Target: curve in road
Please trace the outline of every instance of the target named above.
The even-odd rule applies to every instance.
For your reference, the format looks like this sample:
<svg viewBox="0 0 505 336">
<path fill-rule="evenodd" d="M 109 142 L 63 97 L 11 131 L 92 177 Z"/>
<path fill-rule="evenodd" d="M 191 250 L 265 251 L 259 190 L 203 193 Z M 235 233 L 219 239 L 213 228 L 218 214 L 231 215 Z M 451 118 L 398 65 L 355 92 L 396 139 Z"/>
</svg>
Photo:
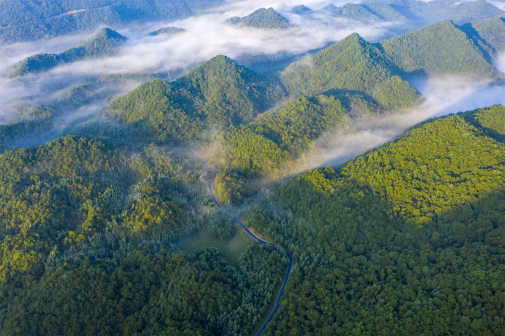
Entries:
<svg viewBox="0 0 505 336">
<path fill-rule="evenodd" d="M 281 247 L 286 254 L 289 260 L 289 265 L 282 285 L 277 296 L 274 309 L 273 310 L 261 328 L 257 333 L 256 336 L 260 336 L 267 326 L 269 322 L 271 322 L 280 307 L 280 301 L 284 293 L 286 284 L 288 280 L 292 270 L 293 264 L 293 259 L 290 253 L 283 247 Z M 262 238 L 257 235 L 249 229 L 235 216 L 224 209 L 217 199 L 212 188 L 212 184 L 215 180 L 211 180 L 208 184 L 208 189 L 215 204 L 233 218 L 233 219 L 240 227 L 244 232 L 247 235 L 252 239 L 260 243 L 272 246 L 278 245 Z M 206 160 L 201 156 L 197 153 L 191 150 L 187 149 L 190 152 L 197 156 L 203 163 L 205 167 L 216 172 L 221 173 L 219 170 L 207 164 Z"/>
</svg>

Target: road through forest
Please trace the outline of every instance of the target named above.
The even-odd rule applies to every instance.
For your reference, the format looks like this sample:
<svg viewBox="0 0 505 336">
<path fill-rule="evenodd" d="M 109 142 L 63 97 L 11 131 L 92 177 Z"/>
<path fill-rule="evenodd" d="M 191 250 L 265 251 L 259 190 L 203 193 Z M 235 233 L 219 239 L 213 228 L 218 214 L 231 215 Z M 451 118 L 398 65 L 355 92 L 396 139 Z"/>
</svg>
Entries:
<svg viewBox="0 0 505 336">
<path fill-rule="evenodd" d="M 260 336 L 267 326 L 273 319 L 280 306 L 280 301 L 284 293 L 286 284 L 288 280 L 292 270 L 293 264 L 293 259 L 291 255 L 285 248 L 281 247 L 286 254 L 289 260 L 289 265 L 282 285 L 277 296 L 274 309 L 272 311 L 265 322 L 255 336 Z M 225 210 L 222 206 L 218 201 L 212 188 L 214 179 L 208 182 L 208 189 L 215 204 L 233 218 L 233 219 L 240 227 L 244 232 L 247 235 L 252 239 L 260 243 L 272 246 L 276 246 L 277 244 L 266 240 L 260 237 L 246 227 L 237 217 Z M 197 153 L 191 150 L 187 149 L 186 150 L 192 153 L 198 157 L 203 163 L 205 167 L 218 173 L 222 172 L 213 167 L 208 165 L 205 159 Z"/>
</svg>

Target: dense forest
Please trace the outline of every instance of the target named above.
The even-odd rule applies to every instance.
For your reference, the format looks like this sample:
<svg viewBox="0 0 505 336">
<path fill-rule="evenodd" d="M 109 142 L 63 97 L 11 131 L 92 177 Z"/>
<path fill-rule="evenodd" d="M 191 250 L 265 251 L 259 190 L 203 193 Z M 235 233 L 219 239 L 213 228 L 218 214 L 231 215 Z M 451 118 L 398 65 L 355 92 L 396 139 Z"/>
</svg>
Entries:
<svg viewBox="0 0 505 336">
<path fill-rule="evenodd" d="M 449 20 L 445 20 L 407 34 L 381 42 L 380 46 L 384 51 L 399 68 L 406 73 L 438 75 L 445 74 L 472 76 L 480 78 L 487 77 L 491 78 L 502 76 L 484 56 L 481 50 L 472 41 L 469 37 Z"/>
<path fill-rule="evenodd" d="M 132 128 L 132 136 L 138 139 L 153 141 L 160 143 L 184 143 L 208 140 L 208 133 L 211 126 L 222 127 L 241 124 L 253 120 L 255 116 L 282 101 L 285 97 L 284 89 L 278 82 L 241 66 L 225 56 L 217 56 L 173 82 L 169 83 L 160 79 L 144 84 L 127 95 L 116 100 L 109 105 L 107 110 L 106 115 Z M 107 134 L 111 136 L 124 137 L 120 130 L 118 135 Z M 98 125 L 94 125 L 100 129 L 105 128 Z"/>
<path fill-rule="evenodd" d="M 2 335 L 255 335 L 280 299 L 280 308 L 261 335 L 505 335 L 505 106 L 497 105 L 423 121 L 386 143 L 338 166 L 316 168 L 315 158 L 327 147 L 345 148 L 347 137 L 386 136 L 426 100 L 409 81 L 413 75 L 460 75 L 499 83 L 503 76 L 494 66 L 505 45 L 505 20 L 499 17 L 465 23 L 503 13 L 483 0 L 459 3 L 452 0 L 416 1 L 380 1 L 312 9 L 297 5 L 287 17 L 298 23 L 301 16 L 347 22 L 354 20 L 387 26 L 396 21 L 400 30 L 410 31 L 430 23 L 429 17 L 452 18 L 380 43 L 369 43 L 356 33 L 326 47 L 299 54 L 283 51 L 273 54 L 258 54 L 250 49 L 234 60 L 220 54 L 207 61 L 164 72 L 109 73 L 65 79 L 46 88 L 38 73 L 62 64 L 117 55 L 127 38 L 108 28 L 60 54 L 37 54 L 11 67 L 7 94 L 37 86 L 41 87 L 20 99 L 7 97 L 0 113 L 0 330 Z M 87 31 L 105 22 L 118 28 L 131 21 L 164 20 L 163 29 L 159 23 L 147 24 L 131 38 L 144 38 L 151 43 L 166 43 L 174 33 L 191 39 L 192 31 L 184 21 L 181 29 L 167 23 L 223 2 L 218 0 L 160 2 L 151 0 L 20 1 L 17 7 L 9 0 L 0 3 L 0 42 L 8 43 Z M 294 25 L 270 7 L 226 21 L 244 29 L 223 28 L 234 33 L 265 35 L 303 33 L 303 27 Z M 251 240 L 255 233 L 274 245 Z M 246 235 L 239 224 L 249 227 L 253 233 Z M 20 12 L 34 6 L 25 17 Z"/>
<path fill-rule="evenodd" d="M 272 8 L 264 9 L 266 8 L 260 8 L 247 16 L 243 17 L 233 17 L 225 21 L 225 23 L 234 25 L 251 27 L 255 28 L 270 29 L 287 29 L 293 26 L 288 20 L 278 13 Z"/>
<path fill-rule="evenodd" d="M 380 1 L 366 1 L 359 4 L 349 3 L 337 8 L 332 3 L 322 9 L 336 17 L 350 19 L 367 22 L 400 22 L 403 30 L 419 28 L 428 24 L 447 19 L 454 21 L 457 24 L 464 24 L 497 16 L 503 15 L 505 12 L 501 10 L 492 4 L 482 0 L 478 1 L 459 2 L 455 0 L 436 0 L 427 2 L 413 0 L 405 1 L 384 0 Z"/>
<path fill-rule="evenodd" d="M 380 49 L 365 40 L 355 33 L 342 40 L 288 67 L 281 75 L 281 80 L 291 96 L 309 95 L 309 96 L 331 92 L 331 90 L 341 90 L 356 91 L 367 97 L 369 101 L 379 105 L 386 110 L 397 110 L 415 105 L 420 102 L 421 98 L 417 90 L 399 76 L 400 72 Z"/>
<path fill-rule="evenodd" d="M 88 59 L 109 57 L 119 53 L 119 45 L 127 39 L 118 33 L 108 28 L 103 28 L 89 39 L 82 42 L 60 54 L 39 54 L 28 57 L 19 63 L 11 67 L 7 71 L 8 76 L 11 78 L 37 72 L 46 71 L 59 65 Z"/>
<path fill-rule="evenodd" d="M 30 0 L 10 1 L 0 1 L 0 43 L 9 44 L 20 42 L 52 38 L 63 35 L 84 32 L 91 32 L 104 25 L 114 28 L 121 28 L 128 24 L 152 21 L 171 21 L 188 17 L 196 14 L 202 10 L 222 4 L 222 0 L 194 0 L 190 1 L 178 0 L 167 2 L 148 0 L 44 0 L 40 1 Z"/>
<path fill-rule="evenodd" d="M 263 234 L 285 245 L 298 261 L 296 265 L 278 316 L 264 335 L 342 334 L 399 335 L 422 333 L 426 335 L 459 334 L 499 335 L 505 332 L 503 316 L 505 289 L 504 241 L 505 181 L 505 146 L 502 141 L 505 107 L 499 105 L 431 120 L 416 127 L 392 142 L 356 158 L 336 169 L 329 167 L 313 170 L 282 183 L 267 197 L 246 214 L 247 223 Z"/>
<path fill-rule="evenodd" d="M 45 335 L 110 334 L 219 335 L 249 335 L 268 308 L 287 264 L 284 251 L 252 243 L 241 255 L 238 266 L 231 266 L 218 249 L 204 248 L 190 254 L 182 253 L 173 243 L 200 230 L 216 238 L 229 239 L 235 234 L 231 221 L 218 211 L 204 191 L 207 172 L 199 162 L 188 158 L 185 153 L 168 151 L 154 146 L 142 148 L 121 145 L 82 137 L 68 136 L 41 146 L 8 151 L 0 155 L 1 224 L 0 275 L 0 327 L 4 335 L 34 334 Z"/>
</svg>

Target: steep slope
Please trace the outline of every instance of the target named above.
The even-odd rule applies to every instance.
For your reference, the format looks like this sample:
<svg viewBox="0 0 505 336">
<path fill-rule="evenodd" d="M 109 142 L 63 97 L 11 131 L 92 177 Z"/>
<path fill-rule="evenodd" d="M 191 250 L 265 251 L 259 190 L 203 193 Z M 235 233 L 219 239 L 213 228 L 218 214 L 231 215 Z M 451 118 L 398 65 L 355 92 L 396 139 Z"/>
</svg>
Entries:
<svg viewBox="0 0 505 336">
<path fill-rule="evenodd" d="M 505 18 L 496 17 L 490 19 L 474 22 L 461 26 L 460 29 L 468 35 L 481 49 L 489 59 L 495 58 L 499 52 L 505 51 Z"/>
<path fill-rule="evenodd" d="M 420 96 L 415 88 L 398 76 L 398 69 L 389 62 L 387 58 L 378 48 L 362 39 L 359 35 L 355 33 L 325 49 L 290 66 L 281 75 L 281 80 L 293 98 L 302 95 L 311 96 L 334 90 L 341 90 L 354 91 L 364 94 L 387 110 L 395 110 L 414 105 L 420 101 Z"/>
<path fill-rule="evenodd" d="M 307 14 L 312 12 L 312 9 L 304 5 L 296 5 L 298 6 L 294 6 L 291 10 L 293 12 L 300 15 Z"/>
<path fill-rule="evenodd" d="M 241 204 L 243 197 L 256 193 L 258 186 L 249 186 L 251 180 L 260 178 L 264 181 L 275 180 L 290 174 L 291 169 L 295 171 L 298 159 L 302 158 L 305 151 L 313 146 L 316 140 L 327 132 L 348 131 L 355 128 L 347 110 L 338 99 L 332 96 L 318 96 L 310 98 L 302 97 L 294 100 L 277 109 L 259 116 L 252 122 L 246 126 L 226 129 L 217 139 L 220 144 L 219 148 L 213 155 L 211 161 L 214 166 L 220 167 L 224 172 L 218 175 L 213 185 L 219 201 L 225 204 Z"/>
<path fill-rule="evenodd" d="M 161 80 L 156 80 L 143 85 L 123 97 L 118 99 L 110 104 L 107 114 L 122 123 L 130 125 L 144 138 L 153 138 L 160 142 L 173 141 L 192 141 L 204 138 L 208 135 L 204 131 L 209 129 L 213 125 L 221 126 L 236 125 L 252 120 L 256 114 L 274 106 L 285 97 L 282 87 L 274 81 L 241 66 L 224 56 L 216 57 L 177 80 L 171 83 Z"/>
<path fill-rule="evenodd" d="M 118 53 L 118 46 L 127 38 L 108 28 L 103 28 L 91 38 L 82 42 L 60 54 L 39 54 L 31 56 L 22 61 L 13 67 L 8 71 L 11 78 L 37 72 L 46 71 L 57 66 L 65 63 L 69 63 L 87 59 L 109 57 Z"/>
<path fill-rule="evenodd" d="M 419 333 L 436 335 L 451 334 L 499 334 L 505 331 L 505 322 L 501 316 L 505 277 L 503 257 L 505 250 L 505 145 L 486 136 L 482 129 L 464 121 L 471 114 L 492 114 L 495 126 L 505 118 L 505 109 L 501 106 L 431 120 L 411 130 L 396 140 L 357 158 L 337 169 L 326 167 L 307 172 L 278 186 L 246 216 L 247 224 L 265 236 L 283 243 L 298 261 L 286 290 L 289 294 L 281 304 L 284 308 L 266 331 L 269 335 L 294 333 L 297 329 L 309 334 L 337 334 L 406 335 Z"/>
<path fill-rule="evenodd" d="M 390 57 L 393 63 L 406 73 L 429 74 L 448 74 L 490 78 L 499 76 L 499 74 L 492 64 L 487 61 L 482 53 L 464 32 L 460 31 L 450 20 L 444 20 L 413 32 L 380 43 L 384 53 Z"/>
<path fill-rule="evenodd" d="M 264 9 L 266 8 L 260 8 L 249 15 L 241 18 L 239 17 L 233 17 L 225 21 L 225 23 L 230 24 L 257 28 L 268 29 L 287 29 L 293 27 L 288 20 L 278 13 L 272 8 Z"/>
<path fill-rule="evenodd" d="M 348 3 L 341 7 L 337 7 L 331 4 L 323 8 L 324 11 L 329 12 L 332 16 L 339 17 L 343 17 L 355 20 L 362 21 L 380 21 L 381 19 L 377 16 L 368 10 L 363 6 L 352 3 Z"/>
</svg>

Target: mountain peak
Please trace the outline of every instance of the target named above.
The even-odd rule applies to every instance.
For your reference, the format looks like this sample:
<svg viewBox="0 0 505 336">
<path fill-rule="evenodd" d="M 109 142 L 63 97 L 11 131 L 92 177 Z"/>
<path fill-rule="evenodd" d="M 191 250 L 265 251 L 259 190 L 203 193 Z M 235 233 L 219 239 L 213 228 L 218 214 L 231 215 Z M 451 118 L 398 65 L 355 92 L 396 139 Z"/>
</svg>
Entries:
<svg viewBox="0 0 505 336">
<path fill-rule="evenodd" d="M 255 11 L 247 16 L 241 18 L 239 17 L 233 17 L 225 21 L 225 23 L 235 25 L 266 29 L 287 29 L 293 26 L 288 20 L 278 13 L 272 8 L 264 9 L 266 8 L 260 8 Z"/>
<path fill-rule="evenodd" d="M 291 11 L 297 14 L 305 14 L 313 11 L 312 10 L 312 9 L 304 5 L 299 5 L 292 8 Z"/>
</svg>

